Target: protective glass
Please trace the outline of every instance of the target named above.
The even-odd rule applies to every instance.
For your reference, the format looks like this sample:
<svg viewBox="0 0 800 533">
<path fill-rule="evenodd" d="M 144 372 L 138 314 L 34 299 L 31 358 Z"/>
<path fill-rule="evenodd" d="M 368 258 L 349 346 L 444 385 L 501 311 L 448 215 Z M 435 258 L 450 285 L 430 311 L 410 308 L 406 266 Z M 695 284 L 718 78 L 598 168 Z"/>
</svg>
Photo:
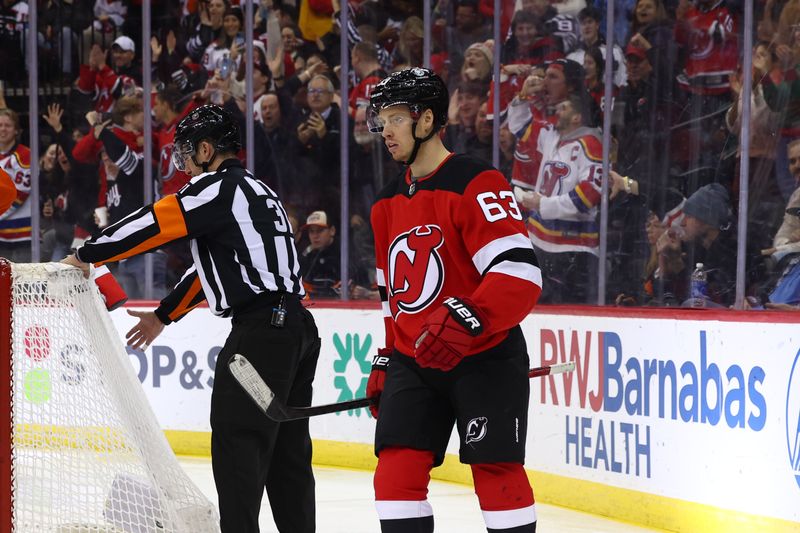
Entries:
<svg viewBox="0 0 800 533">
<path fill-rule="evenodd" d="M 178 171 L 185 172 L 186 168 L 186 160 L 194 155 L 195 151 L 191 142 L 185 141 L 181 142 L 176 142 L 173 147 L 172 158 L 172 163 Z"/>
</svg>

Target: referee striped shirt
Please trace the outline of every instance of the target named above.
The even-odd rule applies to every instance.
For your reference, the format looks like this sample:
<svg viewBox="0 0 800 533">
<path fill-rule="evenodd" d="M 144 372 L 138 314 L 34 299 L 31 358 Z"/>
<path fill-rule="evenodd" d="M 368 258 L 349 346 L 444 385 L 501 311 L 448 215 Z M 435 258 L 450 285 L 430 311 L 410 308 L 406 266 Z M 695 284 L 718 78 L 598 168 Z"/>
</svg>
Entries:
<svg viewBox="0 0 800 533">
<path fill-rule="evenodd" d="M 276 194 L 268 187 L 254 178 L 237 159 L 230 158 L 222 162 L 217 171 L 196 176 L 178 192 L 140 209 L 105 229 L 75 252 L 81 261 L 99 265 L 124 259 L 153 250 L 178 239 L 189 238 L 194 263 L 171 293 L 162 300 L 155 314 L 166 324 L 177 320 L 206 299 L 214 314 L 228 317 L 233 310 L 249 302 L 258 294 L 269 291 L 282 291 L 302 297 L 305 293 L 300 278 L 298 257 L 288 216 Z"/>
</svg>

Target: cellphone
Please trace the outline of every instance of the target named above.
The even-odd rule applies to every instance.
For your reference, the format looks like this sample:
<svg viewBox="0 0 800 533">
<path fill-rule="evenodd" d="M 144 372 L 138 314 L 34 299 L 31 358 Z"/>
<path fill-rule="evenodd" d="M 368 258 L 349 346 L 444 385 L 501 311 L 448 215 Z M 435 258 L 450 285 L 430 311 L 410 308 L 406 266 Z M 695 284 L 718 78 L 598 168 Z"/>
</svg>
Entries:
<svg viewBox="0 0 800 533">
<path fill-rule="evenodd" d="M 234 62 L 229 57 L 225 57 L 221 62 L 220 69 L 220 76 L 223 80 L 228 79 L 231 73 Z"/>
<path fill-rule="evenodd" d="M 112 120 L 112 114 L 108 112 L 102 112 L 100 113 L 99 114 L 99 120 L 101 123 Z"/>
</svg>

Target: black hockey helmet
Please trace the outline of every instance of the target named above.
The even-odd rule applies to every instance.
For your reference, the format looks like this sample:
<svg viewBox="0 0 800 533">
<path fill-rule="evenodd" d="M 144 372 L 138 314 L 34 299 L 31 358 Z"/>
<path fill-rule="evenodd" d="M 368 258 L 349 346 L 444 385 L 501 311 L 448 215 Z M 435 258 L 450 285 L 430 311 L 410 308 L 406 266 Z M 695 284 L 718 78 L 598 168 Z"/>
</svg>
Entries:
<svg viewBox="0 0 800 533">
<path fill-rule="evenodd" d="M 426 109 L 431 109 L 434 116 L 434 128 L 437 130 L 447 124 L 448 117 L 449 97 L 447 88 L 444 82 L 436 73 L 429 69 L 420 67 L 415 67 L 393 73 L 379 82 L 372 90 L 368 112 L 368 123 L 371 133 L 381 133 L 383 125 L 378 118 L 379 110 L 398 105 L 407 105 L 413 114 L 419 115 Z"/>
<path fill-rule="evenodd" d="M 449 96 L 447 87 L 443 80 L 432 70 L 420 67 L 414 67 L 393 73 L 381 81 L 373 88 L 370 98 L 370 103 L 367 113 L 367 119 L 369 130 L 373 133 L 382 133 L 384 125 L 379 116 L 380 110 L 399 105 L 409 106 L 413 120 L 412 131 L 415 142 L 415 147 L 410 158 L 405 164 L 410 165 L 416 156 L 420 144 L 431 138 L 438 130 L 446 125 L 448 120 Z M 433 130 L 424 138 L 416 138 L 416 125 L 419 118 L 425 109 L 430 109 L 434 117 Z"/>
<path fill-rule="evenodd" d="M 212 104 L 207 104 L 193 110 L 179 122 L 176 128 L 172 158 L 176 168 L 181 171 L 185 170 L 185 162 L 187 157 L 192 157 L 196 165 L 202 167 L 205 172 L 208 166 L 212 163 L 218 152 L 238 152 L 241 148 L 239 129 L 232 115 L 222 107 Z M 194 158 L 198 147 L 201 141 L 206 141 L 214 145 L 216 152 L 209 162 L 199 164 Z"/>
</svg>

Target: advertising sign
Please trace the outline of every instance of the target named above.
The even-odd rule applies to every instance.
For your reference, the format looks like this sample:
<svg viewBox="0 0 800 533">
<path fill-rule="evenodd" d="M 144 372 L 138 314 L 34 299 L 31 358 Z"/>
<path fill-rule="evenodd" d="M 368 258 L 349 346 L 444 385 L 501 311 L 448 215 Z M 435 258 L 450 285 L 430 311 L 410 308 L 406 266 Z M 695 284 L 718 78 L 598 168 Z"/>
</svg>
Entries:
<svg viewBox="0 0 800 533">
<path fill-rule="evenodd" d="M 534 314 L 522 322 L 532 367 L 574 361 L 577 367 L 573 373 L 531 379 L 526 468 L 551 480 L 566 480 L 565 492 L 575 495 L 579 483 L 596 484 L 611 494 L 622 494 L 631 508 L 625 518 L 664 527 L 663 520 L 648 521 L 646 506 L 664 500 L 664 514 L 680 512 L 680 502 L 754 516 L 800 526 L 800 329 L 797 325 L 703 320 Z M 164 428 L 207 432 L 211 389 L 218 355 L 230 328 L 229 321 L 212 316 L 208 309 L 197 309 L 182 321 L 166 328 L 155 344 L 143 353 L 128 349 L 131 362 Z M 323 343 L 314 386 L 314 404 L 337 402 L 364 396 L 373 354 L 383 345 L 383 319 L 379 310 L 313 308 Z M 314 439 L 371 445 L 375 423 L 366 408 L 311 419 L 311 429 Z M 120 309 L 112 315 L 122 336 L 135 322 Z M 447 452 L 457 454 L 460 443 L 454 431 Z M 480 431 L 492 431 L 491 420 L 486 420 Z M 583 508 L 578 500 L 572 507 Z"/>
</svg>

